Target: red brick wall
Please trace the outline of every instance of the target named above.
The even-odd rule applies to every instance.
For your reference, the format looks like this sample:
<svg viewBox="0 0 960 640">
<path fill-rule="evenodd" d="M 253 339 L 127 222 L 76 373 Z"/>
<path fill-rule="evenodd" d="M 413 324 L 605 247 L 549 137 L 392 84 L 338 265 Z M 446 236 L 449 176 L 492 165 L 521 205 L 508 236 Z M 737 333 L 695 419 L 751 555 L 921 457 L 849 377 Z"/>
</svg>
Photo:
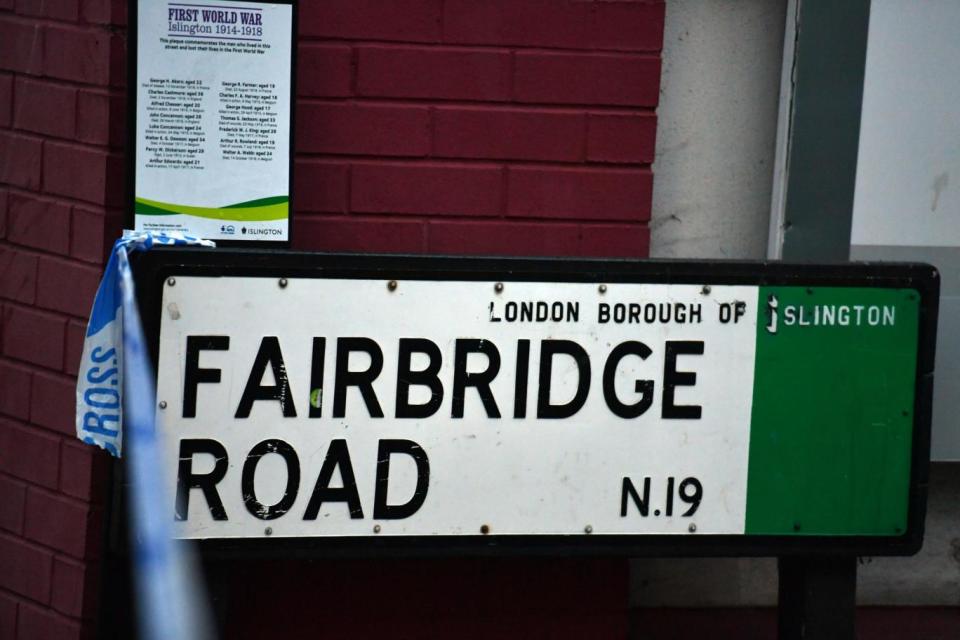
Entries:
<svg viewBox="0 0 960 640">
<path fill-rule="evenodd" d="M 658 1 L 510 0 L 308 0 L 301 3 L 294 234 L 297 249 L 534 255 L 645 256 L 648 250 L 653 158 L 664 7 Z M 73 439 L 73 389 L 85 322 L 106 249 L 122 225 L 123 183 L 125 0 L 0 0 L 0 638 L 73 638 L 94 630 L 108 460 Z M 272 637 L 279 631 L 316 633 L 319 608 L 328 632 L 388 628 L 401 637 L 625 636 L 627 567 L 624 561 L 516 559 L 314 563 L 241 562 L 213 568 L 210 578 L 236 637 Z M 261 591 L 265 607 L 248 608 L 250 588 Z M 411 597 L 402 607 L 397 594 Z"/>
<path fill-rule="evenodd" d="M 301 3 L 298 83 L 295 247 L 337 250 L 534 255 L 644 256 L 648 253 L 653 161 L 664 10 L 662 2 L 548 0 L 332 0 Z"/>
<path fill-rule="evenodd" d="M 98 279 L 107 238 L 118 226 L 122 188 L 121 157 L 117 150 L 122 134 L 122 38 L 113 27 L 123 16 L 112 12 L 110 0 L 0 0 L 0 405 L 0 638 L 77 638 L 95 614 L 103 517 L 103 471 L 107 469 L 101 453 L 79 444 L 73 435 L 74 387 L 85 322 Z"/>
</svg>

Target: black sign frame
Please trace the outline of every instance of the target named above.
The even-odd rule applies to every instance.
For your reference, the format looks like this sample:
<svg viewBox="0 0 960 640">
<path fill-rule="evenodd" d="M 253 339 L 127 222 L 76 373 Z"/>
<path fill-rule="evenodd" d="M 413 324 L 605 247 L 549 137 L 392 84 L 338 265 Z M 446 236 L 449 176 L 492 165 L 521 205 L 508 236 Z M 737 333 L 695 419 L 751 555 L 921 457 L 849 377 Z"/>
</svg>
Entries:
<svg viewBox="0 0 960 640">
<path fill-rule="evenodd" d="M 939 298 L 939 274 L 933 266 L 919 263 L 849 263 L 818 265 L 769 262 L 549 259 L 338 254 L 160 247 L 134 257 L 133 266 L 143 324 L 154 368 L 157 362 L 163 285 L 170 276 L 233 276 L 285 278 L 342 278 L 399 280 L 514 281 L 738 285 L 843 286 L 916 289 L 920 295 L 918 354 L 907 529 L 899 536 L 668 535 L 515 535 L 354 537 L 207 539 L 197 541 L 202 552 L 207 557 L 442 556 L 510 555 L 541 556 L 577 555 L 635 557 L 674 556 L 700 557 L 835 556 L 911 556 L 922 547 L 926 508 L 936 327 Z"/>
</svg>

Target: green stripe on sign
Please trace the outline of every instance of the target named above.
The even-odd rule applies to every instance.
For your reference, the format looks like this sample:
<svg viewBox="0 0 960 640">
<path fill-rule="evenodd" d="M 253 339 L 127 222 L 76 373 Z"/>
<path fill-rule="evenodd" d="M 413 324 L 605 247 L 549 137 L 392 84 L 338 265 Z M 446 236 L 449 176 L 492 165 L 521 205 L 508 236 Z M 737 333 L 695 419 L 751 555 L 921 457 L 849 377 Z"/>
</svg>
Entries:
<svg viewBox="0 0 960 640">
<path fill-rule="evenodd" d="M 759 307 L 745 530 L 746 534 L 847 535 L 900 535 L 906 530 L 911 451 L 920 295 L 908 289 L 760 287 Z"/>
</svg>

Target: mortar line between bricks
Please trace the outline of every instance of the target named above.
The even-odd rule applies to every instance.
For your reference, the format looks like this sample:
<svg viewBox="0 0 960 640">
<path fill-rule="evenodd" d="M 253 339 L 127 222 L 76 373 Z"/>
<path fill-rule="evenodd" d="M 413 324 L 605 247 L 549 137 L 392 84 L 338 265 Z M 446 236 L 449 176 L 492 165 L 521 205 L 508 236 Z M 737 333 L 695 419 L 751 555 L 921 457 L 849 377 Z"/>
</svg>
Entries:
<svg viewBox="0 0 960 640">
<path fill-rule="evenodd" d="M 537 45 L 526 46 L 521 43 L 462 43 L 426 41 L 392 40 L 357 38 L 341 38 L 324 35 L 300 35 L 297 45 L 322 44 L 333 44 L 359 46 L 370 45 L 384 47 L 431 49 L 446 51 L 461 50 L 465 51 L 514 49 L 523 53 L 548 53 L 575 54 L 587 57 L 610 57 L 608 56 L 659 58 L 662 52 L 662 47 L 657 49 L 605 48 L 590 47 L 582 48 Z"/>
<path fill-rule="evenodd" d="M 44 141 L 61 142 L 70 142 L 74 141 L 74 138 L 66 137 L 60 134 L 54 133 L 40 132 L 28 129 L 16 128 L 12 128 L 8 130 L 12 133 L 25 134 L 30 134 L 42 136 Z M 13 117 L 16 117 L 16 112 Z"/>
<path fill-rule="evenodd" d="M 115 84 L 107 83 L 88 82 L 45 75 L 39 75 L 34 72 L 20 71 L 14 70 L 4 69 L 1 71 L 13 74 L 23 78 L 41 82 L 49 82 L 59 86 L 87 90 L 92 90 L 109 91 L 121 95 L 125 95 L 125 89 Z"/>
<path fill-rule="evenodd" d="M 7 184 L 0 184 L 3 188 L 7 189 L 9 194 L 18 194 L 24 197 L 31 197 L 56 201 L 61 201 L 72 206 L 81 206 L 87 209 L 101 209 L 105 216 L 109 212 L 114 212 L 123 211 L 122 207 L 94 203 L 71 196 L 50 193 L 42 190 L 36 191 L 24 188 L 17 185 Z"/>
<path fill-rule="evenodd" d="M 98 267 L 103 267 L 102 263 L 95 263 L 77 258 L 73 257 L 72 254 L 59 253 L 42 248 L 16 242 L 8 237 L 5 245 L 15 249 L 22 253 L 37 257 L 48 257 L 64 259 L 82 265 Z"/>
<path fill-rule="evenodd" d="M 18 308 L 25 311 L 33 312 L 54 317 L 65 321 L 72 317 L 76 317 L 64 312 L 39 307 L 34 303 L 24 303 L 13 299 L 1 298 L 6 306 L 13 308 Z M 11 358 L 11 356 L 4 354 L 4 357 Z M 91 298 L 91 307 L 93 302 Z"/>
<path fill-rule="evenodd" d="M 24 431 L 36 432 L 43 431 L 39 435 L 49 438 L 51 435 L 46 428 L 29 422 L 25 422 L 19 418 L 12 417 L 8 417 L 3 419 L 15 427 Z M 21 479 L 20 482 L 25 482 L 31 486 L 41 486 L 32 480 L 28 480 L 19 476 L 13 476 Z M 60 443 L 58 440 L 57 445 L 57 459 L 60 459 Z M 60 487 L 60 475 L 58 470 L 56 486 Z M 58 432 L 52 435 L 65 437 L 62 432 Z"/>
<path fill-rule="evenodd" d="M 595 161 L 582 162 L 577 160 L 563 161 L 537 160 L 524 160 L 508 158 L 467 158 L 451 156 L 434 156 L 427 158 L 420 156 L 388 156 L 368 154 L 355 154 L 320 152 L 298 152 L 294 160 L 338 160 L 360 164 L 401 164 L 411 166 L 430 166 L 435 165 L 439 168 L 453 164 L 470 165 L 479 168 L 493 168 L 503 165 L 550 169 L 575 169 L 579 168 L 596 169 L 603 169 L 613 172 L 632 172 L 644 170 L 652 170 L 652 165 L 648 163 L 618 163 Z"/>
<path fill-rule="evenodd" d="M 23 543 L 37 551 L 49 552 L 50 548 L 26 537 L 4 531 L 0 531 L 0 542 L 2 542 L 4 538 L 11 539 Z M 30 484 L 31 488 L 38 485 Z M 4 589 L 4 587 L 0 586 L 0 590 Z M 50 553 L 51 557 L 54 553 Z"/>
<path fill-rule="evenodd" d="M 497 215 L 477 215 L 467 216 L 451 213 L 424 215 L 420 213 L 404 214 L 400 213 L 388 214 L 376 212 L 360 212 L 345 214 L 317 211 L 304 211 L 297 214 L 303 218 L 318 222 L 328 219 L 335 221 L 349 221 L 370 223 L 400 221 L 412 223 L 422 221 L 427 223 L 446 222 L 458 222 L 502 225 L 512 223 L 535 224 L 542 226 L 580 224 L 594 226 L 632 227 L 649 228 L 650 218 L 636 220 L 620 218 L 570 218 Z"/>
<path fill-rule="evenodd" d="M 7 307 L 16 308 L 23 310 L 50 316 L 63 321 L 67 322 L 71 319 L 75 319 L 87 322 L 88 316 L 76 316 L 69 313 L 37 306 L 35 303 L 29 304 L 10 299 L 2 298 L 3 302 Z M 18 359 L 8 354 L 2 356 L 20 363 L 27 363 L 38 367 L 42 367 L 44 370 L 62 373 L 62 367 L 59 369 L 48 369 L 42 365 L 37 364 L 27 361 Z M 93 299 L 91 298 L 90 303 L 92 308 Z"/>
<path fill-rule="evenodd" d="M 0 593 L 9 597 L 19 605 L 23 605 L 34 606 L 45 611 L 55 611 L 48 603 L 44 603 L 40 601 L 32 599 L 25 595 L 0 585 Z M 52 597 L 52 574 L 53 564 L 51 559 L 51 599 Z M 17 539 L 26 542 L 26 539 L 17 537 Z"/>
<path fill-rule="evenodd" d="M 18 13 L 14 10 L 10 10 L 6 12 L 0 13 L 0 17 L 5 16 L 9 16 L 15 22 L 25 22 L 28 24 L 35 24 L 39 23 L 43 26 L 50 25 L 72 27 L 74 31 L 81 31 L 100 30 L 109 31 L 108 25 L 90 22 L 78 22 L 78 20 L 84 20 L 81 10 L 77 20 L 47 16 L 31 16 Z M 56 4 L 65 0 L 46 0 L 48 2 Z"/>
<path fill-rule="evenodd" d="M 23 80 L 36 83 L 51 85 L 60 88 L 81 90 L 93 93 L 104 94 L 109 94 L 115 97 L 120 97 L 125 96 L 125 90 L 109 85 L 96 84 L 43 75 L 34 75 L 24 72 L 4 70 L 0 70 L 0 73 L 7 73 Z"/>
<path fill-rule="evenodd" d="M 103 263 L 93 263 L 73 257 L 72 254 L 63 254 L 32 246 L 21 244 L 9 239 L 9 236 L 0 246 L 1 247 L 5 246 L 14 248 L 20 253 L 32 257 L 40 258 L 45 257 L 59 260 L 74 264 L 80 267 L 85 267 L 94 269 L 95 271 L 102 272 Z M 34 308 L 40 308 L 34 303 Z M 10 300 L 14 302 L 19 302 L 12 299 Z M 93 301 L 91 298 L 91 306 Z"/>
<path fill-rule="evenodd" d="M 41 493 L 45 494 L 49 497 L 63 499 L 77 507 L 90 508 L 94 506 L 91 502 L 70 495 L 57 490 L 50 489 L 41 486 L 28 483 L 29 488 L 37 490 Z M 58 552 L 63 553 L 69 558 L 74 558 L 68 553 L 57 550 Z M 42 546 L 44 546 L 43 543 L 37 542 Z"/>
<path fill-rule="evenodd" d="M 581 224 L 597 226 L 598 225 L 616 226 L 623 227 L 648 226 L 649 219 L 603 218 L 594 218 L 572 217 L 568 218 L 554 217 L 540 217 L 507 215 L 499 222 L 509 222 L 547 224 L 553 223 L 562 224 Z M 483 220 L 483 218 L 472 218 L 469 220 Z M 460 220 L 465 218 L 454 218 Z"/>
<path fill-rule="evenodd" d="M 29 481 L 14 475 L 13 475 L 7 471 L 0 469 L 0 478 L 5 478 L 10 481 L 14 481 L 20 484 L 22 484 L 24 489 L 28 487 L 39 486 L 34 484 Z M 6 531 L 8 533 L 14 533 L 12 532 Z M 0 531 L 5 531 L 5 530 L 0 529 Z"/>
<path fill-rule="evenodd" d="M 369 96 L 354 95 L 348 96 L 313 96 L 300 94 L 297 98 L 298 105 L 344 105 L 398 107 L 431 107 L 444 108 L 467 107 L 483 107 L 492 111 L 526 111 L 537 110 L 547 113 L 565 112 L 572 113 L 589 112 L 602 115 L 638 116 L 655 116 L 657 105 L 629 105 L 574 103 L 567 104 L 507 101 L 409 97 Z"/>
<path fill-rule="evenodd" d="M 108 151 L 108 155 L 114 155 L 122 158 L 124 154 L 106 145 L 99 145 L 76 140 L 66 140 L 58 138 L 53 139 L 45 134 L 41 134 L 41 139 L 45 142 L 52 142 L 59 145 L 81 150 L 101 152 Z M 18 134 L 21 131 L 17 130 Z"/>
</svg>

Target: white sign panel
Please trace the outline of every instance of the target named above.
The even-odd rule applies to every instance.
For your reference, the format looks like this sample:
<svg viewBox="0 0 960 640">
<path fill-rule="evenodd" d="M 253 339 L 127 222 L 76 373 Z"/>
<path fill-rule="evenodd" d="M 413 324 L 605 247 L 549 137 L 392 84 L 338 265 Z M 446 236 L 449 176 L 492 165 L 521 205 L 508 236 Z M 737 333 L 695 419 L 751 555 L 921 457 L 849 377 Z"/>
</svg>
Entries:
<svg viewBox="0 0 960 640">
<path fill-rule="evenodd" d="M 204 0 L 189 3 L 170 0 L 141 0 L 137 1 L 135 229 L 151 231 L 182 231 L 208 239 L 283 242 L 288 240 L 290 181 L 290 130 L 293 9 L 292 5 L 242 0 Z"/>
<path fill-rule="evenodd" d="M 708 295 L 694 285 L 552 283 L 432 281 L 296 279 L 182 277 L 163 287 L 158 372 L 158 424 L 166 435 L 170 493 L 177 494 L 176 534 L 185 538 L 262 537 L 267 526 L 273 536 L 396 536 L 534 534 L 741 534 L 744 528 L 758 295 L 756 286 L 715 286 Z"/>
</svg>

